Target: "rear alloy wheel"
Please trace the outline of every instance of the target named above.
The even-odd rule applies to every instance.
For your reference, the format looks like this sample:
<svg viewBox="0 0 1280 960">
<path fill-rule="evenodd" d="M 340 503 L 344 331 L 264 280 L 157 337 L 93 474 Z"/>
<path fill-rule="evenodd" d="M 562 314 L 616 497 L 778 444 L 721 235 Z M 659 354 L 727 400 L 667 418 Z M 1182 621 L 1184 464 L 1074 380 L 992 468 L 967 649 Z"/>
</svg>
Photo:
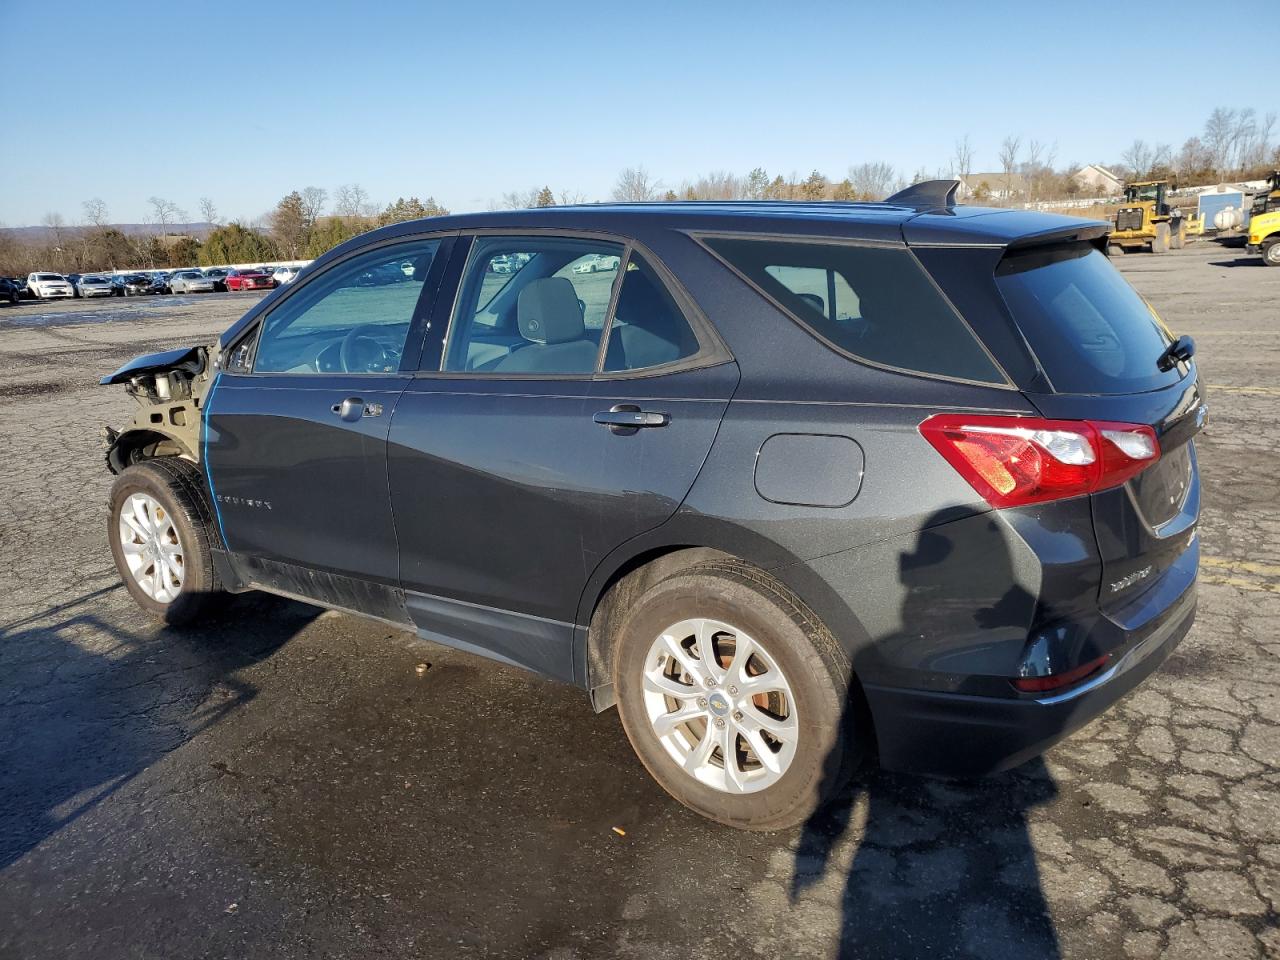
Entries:
<svg viewBox="0 0 1280 960">
<path fill-rule="evenodd" d="M 198 466 L 172 456 L 135 464 L 122 471 L 111 488 L 108 533 L 114 560 L 128 591 L 142 608 L 171 626 L 189 623 L 203 615 L 222 594 L 222 583 L 212 560 L 212 545 L 217 542 L 212 515 L 202 485 Z"/>
<path fill-rule="evenodd" d="M 861 758 L 856 686 L 846 659 L 830 634 L 792 594 L 763 572 L 733 561 L 717 561 L 688 568 L 650 587 L 631 607 L 616 639 L 614 683 L 623 725 L 642 763 L 668 793 L 700 814 L 735 827 L 759 830 L 781 829 L 799 824 L 844 786 Z"/>
<path fill-rule="evenodd" d="M 1263 263 L 1269 266 L 1280 266 L 1280 238 L 1276 238 L 1268 241 L 1263 244 L 1261 251 Z"/>
</svg>

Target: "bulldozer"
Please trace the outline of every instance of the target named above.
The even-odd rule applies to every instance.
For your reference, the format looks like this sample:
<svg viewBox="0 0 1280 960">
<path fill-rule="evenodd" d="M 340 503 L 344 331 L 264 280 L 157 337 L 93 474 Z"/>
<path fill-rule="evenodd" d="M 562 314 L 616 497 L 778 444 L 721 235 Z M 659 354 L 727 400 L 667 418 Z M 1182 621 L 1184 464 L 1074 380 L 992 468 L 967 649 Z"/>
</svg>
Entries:
<svg viewBox="0 0 1280 960">
<path fill-rule="evenodd" d="M 1124 202 L 1114 215 L 1114 228 L 1108 237 L 1108 254 L 1116 255 L 1132 250 L 1145 249 L 1161 255 L 1171 249 L 1180 249 L 1185 245 L 1187 237 L 1187 224 L 1179 209 L 1171 208 L 1167 200 L 1169 181 L 1165 180 L 1131 182 L 1124 187 Z"/>
</svg>

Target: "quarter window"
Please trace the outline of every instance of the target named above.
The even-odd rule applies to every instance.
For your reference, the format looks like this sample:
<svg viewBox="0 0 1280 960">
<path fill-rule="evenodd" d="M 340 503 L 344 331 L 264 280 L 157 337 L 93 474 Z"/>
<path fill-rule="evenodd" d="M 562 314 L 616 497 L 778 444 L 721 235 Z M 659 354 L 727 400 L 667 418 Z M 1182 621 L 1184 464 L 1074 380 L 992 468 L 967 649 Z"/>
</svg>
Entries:
<svg viewBox="0 0 1280 960">
<path fill-rule="evenodd" d="M 1007 381 L 983 347 L 904 246 L 877 247 L 809 241 L 707 238 L 705 244 L 782 306 L 803 325 L 841 351 L 872 363 L 924 374 L 1004 385 Z"/>
<path fill-rule="evenodd" d="M 638 254 L 633 253 L 627 265 L 610 328 L 604 366 L 605 371 L 635 370 L 672 363 L 696 354 L 699 348 L 698 340 L 670 293 L 649 264 Z"/>
<path fill-rule="evenodd" d="M 412 321 L 440 240 L 424 240 L 377 249 L 353 258 L 312 278 L 267 315 L 257 347 L 254 371 L 299 374 L 334 373 L 389 373 L 398 371 Z"/>
</svg>

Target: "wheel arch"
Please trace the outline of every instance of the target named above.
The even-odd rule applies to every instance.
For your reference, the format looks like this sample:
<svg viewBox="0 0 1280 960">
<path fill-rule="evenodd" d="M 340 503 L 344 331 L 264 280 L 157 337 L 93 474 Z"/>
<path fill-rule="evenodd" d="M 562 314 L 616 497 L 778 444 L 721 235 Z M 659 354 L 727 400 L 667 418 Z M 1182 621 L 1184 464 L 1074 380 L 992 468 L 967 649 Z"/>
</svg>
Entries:
<svg viewBox="0 0 1280 960">
<path fill-rule="evenodd" d="M 579 607 L 575 662 L 582 685 L 588 690 L 595 710 L 600 712 L 615 704 L 612 673 L 614 642 L 623 617 L 634 601 L 655 583 L 687 567 L 721 559 L 747 564 L 777 581 L 806 606 L 829 631 L 849 662 L 853 678 L 851 696 L 864 705 L 858 665 L 871 650 L 871 638 L 854 610 L 804 560 L 758 534 L 734 524 L 702 517 L 696 525 L 684 526 L 677 516 L 665 526 L 626 543 L 600 562 L 584 589 Z"/>
<path fill-rule="evenodd" d="M 106 454 L 107 466 L 113 474 L 118 474 L 128 466 L 147 460 L 173 456 L 196 463 L 200 460 L 177 433 L 158 425 L 128 429 L 108 439 Z"/>
</svg>

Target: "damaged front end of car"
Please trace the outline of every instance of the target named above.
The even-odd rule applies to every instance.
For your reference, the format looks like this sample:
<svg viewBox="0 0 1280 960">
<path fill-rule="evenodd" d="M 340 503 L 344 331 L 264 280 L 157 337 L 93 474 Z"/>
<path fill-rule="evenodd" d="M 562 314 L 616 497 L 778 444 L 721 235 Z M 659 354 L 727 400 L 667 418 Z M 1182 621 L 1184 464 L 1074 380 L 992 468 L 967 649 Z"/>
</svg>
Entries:
<svg viewBox="0 0 1280 960">
<path fill-rule="evenodd" d="M 108 468 L 115 475 L 132 464 L 159 457 L 177 456 L 197 464 L 200 460 L 200 441 L 203 404 L 217 371 L 218 350 L 217 346 L 196 346 L 137 357 L 99 381 L 101 385 L 123 384 L 139 406 L 133 417 L 120 431 L 104 425 L 103 440 Z"/>
</svg>

